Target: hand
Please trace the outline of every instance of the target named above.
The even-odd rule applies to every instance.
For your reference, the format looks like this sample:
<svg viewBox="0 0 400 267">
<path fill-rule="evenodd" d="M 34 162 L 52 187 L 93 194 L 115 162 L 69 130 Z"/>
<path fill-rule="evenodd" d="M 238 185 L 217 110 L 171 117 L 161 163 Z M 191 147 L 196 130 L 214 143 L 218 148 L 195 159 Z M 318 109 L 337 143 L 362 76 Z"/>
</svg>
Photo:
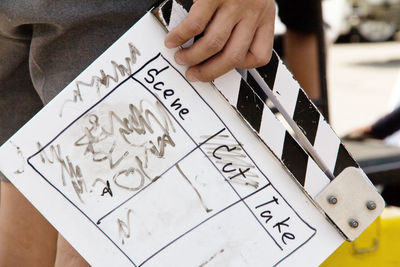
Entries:
<svg viewBox="0 0 400 267">
<path fill-rule="evenodd" d="M 165 40 L 166 47 L 173 48 L 182 45 L 192 38 L 204 32 L 204 35 L 188 48 L 182 49 L 175 54 L 175 59 L 178 64 L 189 66 L 185 77 L 190 81 L 200 81 L 209 82 L 234 68 L 253 68 L 268 64 L 272 53 L 273 37 L 275 14 L 275 5 L 273 0 L 195 0 L 187 17 L 174 29 L 168 34 Z"/>
</svg>

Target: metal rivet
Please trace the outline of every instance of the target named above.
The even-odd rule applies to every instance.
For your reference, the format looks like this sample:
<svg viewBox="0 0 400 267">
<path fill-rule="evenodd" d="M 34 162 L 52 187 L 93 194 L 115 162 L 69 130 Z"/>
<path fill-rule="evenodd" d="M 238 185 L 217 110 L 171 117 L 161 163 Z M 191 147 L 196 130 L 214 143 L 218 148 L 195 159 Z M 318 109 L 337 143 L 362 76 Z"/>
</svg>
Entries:
<svg viewBox="0 0 400 267">
<path fill-rule="evenodd" d="M 368 201 L 366 204 L 367 209 L 370 210 L 375 210 L 376 208 L 376 203 L 373 201 Z"/>
<path fill-rule="evenodd" d="M 350 227 L 355 228 L 357 228 L 359 225 L 358 221 L 354 219 L 350 219 L 348 223 L 349 223 Z"/>
<path fill-rule="evenodd" d="M 331 204 L 336 204 L 338 200 L 337 199 L 336 197 L 331 195 L 332 196 L 328 196 L 327 201 Z"/>
</svg>

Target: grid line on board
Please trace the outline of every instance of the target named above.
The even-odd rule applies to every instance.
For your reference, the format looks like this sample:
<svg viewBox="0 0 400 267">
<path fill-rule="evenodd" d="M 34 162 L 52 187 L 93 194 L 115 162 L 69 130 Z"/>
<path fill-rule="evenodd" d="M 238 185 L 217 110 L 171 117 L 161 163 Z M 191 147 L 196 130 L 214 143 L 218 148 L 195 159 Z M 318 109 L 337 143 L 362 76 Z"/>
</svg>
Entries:
<svg viewBox="0 0 400 267">
<path fill-rule="evenodd" d="M 293 253 L 299 248 L 309 241 L 315 234 L 316 230 L 307 223 L 293 208 L 275 187 L 271 184 L 269 180 L 254 162 L 253 160 L 240 144 L 236 138 L 211 106 L 205 101 L 191 84 L 187 82 L 184 76 L 163 56 L 159 52 L 159 54 L 147 62 L 142 67 L 129 77 L 123 81 L 114 88 L 85 112 L 77 118 L 64 129 L 54 138 L 37 152 L 27 159 L 29 165 L 44 179 L 75 207 L 117 247 L 129 260 L 134 266 L 138 266 L 133 261 L 107 234 L 84 212 L 79 208 L 63 193 L 47 179 L 44 175 L 40 173 L 30 161 L 34 157 L 38 155 L 53 142 L 71 126 L 93 108 L 100 103 L 112 93 L 121 85 L 131 78 L 140 84 L 145 88 L 157 99 L 159 99 L 150 90 L 139 81 L 134 78 L 134 75 L 142 69 L 148 64 L 160 56 L 181 76 L 215 115 L 225 128 L 224 128 L 206 140 L 198 144 L 196 142 L 186 131 L 178 121 L 178 124 L 194 143 L 197 146 L 184 156 L 181 160 L 197 149 L 200 149 L 202 152 L 229 184 L 239 198 L 234 204 L 232 204 L 221 211 L 206 219 L 198 225 L 200 225 L 207 221 L 218 214 L 232 206 L 241 202 L 245 205 L 259 223 L 260 223 L 256 216 L 244 200 L 269 186 L 271 186 L 287 204 L 294 213 L 298 216 L 301 221 L 307 225 L 310 229 L 314 230 L 314 234 L 307 240 L 295 249 L 288 255 L 279 260 L 283 260 L 288 256 Z M 245 197 L 241 197 L 240 195 L 212 161 L 200 146 L 205 143 L 225 130 L 227 130 L 235 141 L 237 142 L 244 152 L 262 175 L 267 180 L 268 184 Z M 283 250 L 277 242 L 263 225 L 261 225 L 268 234 L 281 250 Z M 168 246 L 183 236 L 190 232 L 189 230 L 187 233 L 184 233 L 179 237 L 171 242 Z M 171 115 L 177 121 L 175 117 L 171 113 L 162 102 L 160 102 Z M 174 166 L 173 164 L 169 169 L 164 172 L 164 173 Z"/>
</svg>

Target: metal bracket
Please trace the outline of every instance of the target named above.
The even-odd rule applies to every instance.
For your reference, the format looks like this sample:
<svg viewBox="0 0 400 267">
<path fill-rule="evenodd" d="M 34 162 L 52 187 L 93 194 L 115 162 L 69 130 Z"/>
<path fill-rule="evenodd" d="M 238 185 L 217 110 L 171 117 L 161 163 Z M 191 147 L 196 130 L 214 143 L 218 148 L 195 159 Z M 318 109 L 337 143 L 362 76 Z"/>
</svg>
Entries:
<svg viewBox="0 0 400 267">
<path fill-rule="evenodd" d="M 340 230 L 347 240 L 352 241 L 356 239 L 382 212 L 385 206 L 384 200 L 376 190 L 362 170 L 354 167 L 348 167 L 341 173 L 322 191 L 318 195 L 315 200 L 325 213 Z"/>
</svg>

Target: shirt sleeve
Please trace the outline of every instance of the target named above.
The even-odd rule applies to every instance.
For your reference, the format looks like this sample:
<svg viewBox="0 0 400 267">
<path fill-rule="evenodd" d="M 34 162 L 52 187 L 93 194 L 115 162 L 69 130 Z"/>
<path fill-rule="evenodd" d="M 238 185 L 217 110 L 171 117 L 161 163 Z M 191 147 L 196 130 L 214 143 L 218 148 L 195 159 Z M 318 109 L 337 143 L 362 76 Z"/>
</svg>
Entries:
<svg viewBox="0 0 400 267">
<path fill-rule="evenodd" d="M 276 0 L 278 7 L 278 14 L 281 21 L 285 24 L 287 28 L 297 32 L 304 33 L 318 33 L 318 25 L 323 22 L 320 20 L 320 10 L 321 0 Z"/>
</svg>

